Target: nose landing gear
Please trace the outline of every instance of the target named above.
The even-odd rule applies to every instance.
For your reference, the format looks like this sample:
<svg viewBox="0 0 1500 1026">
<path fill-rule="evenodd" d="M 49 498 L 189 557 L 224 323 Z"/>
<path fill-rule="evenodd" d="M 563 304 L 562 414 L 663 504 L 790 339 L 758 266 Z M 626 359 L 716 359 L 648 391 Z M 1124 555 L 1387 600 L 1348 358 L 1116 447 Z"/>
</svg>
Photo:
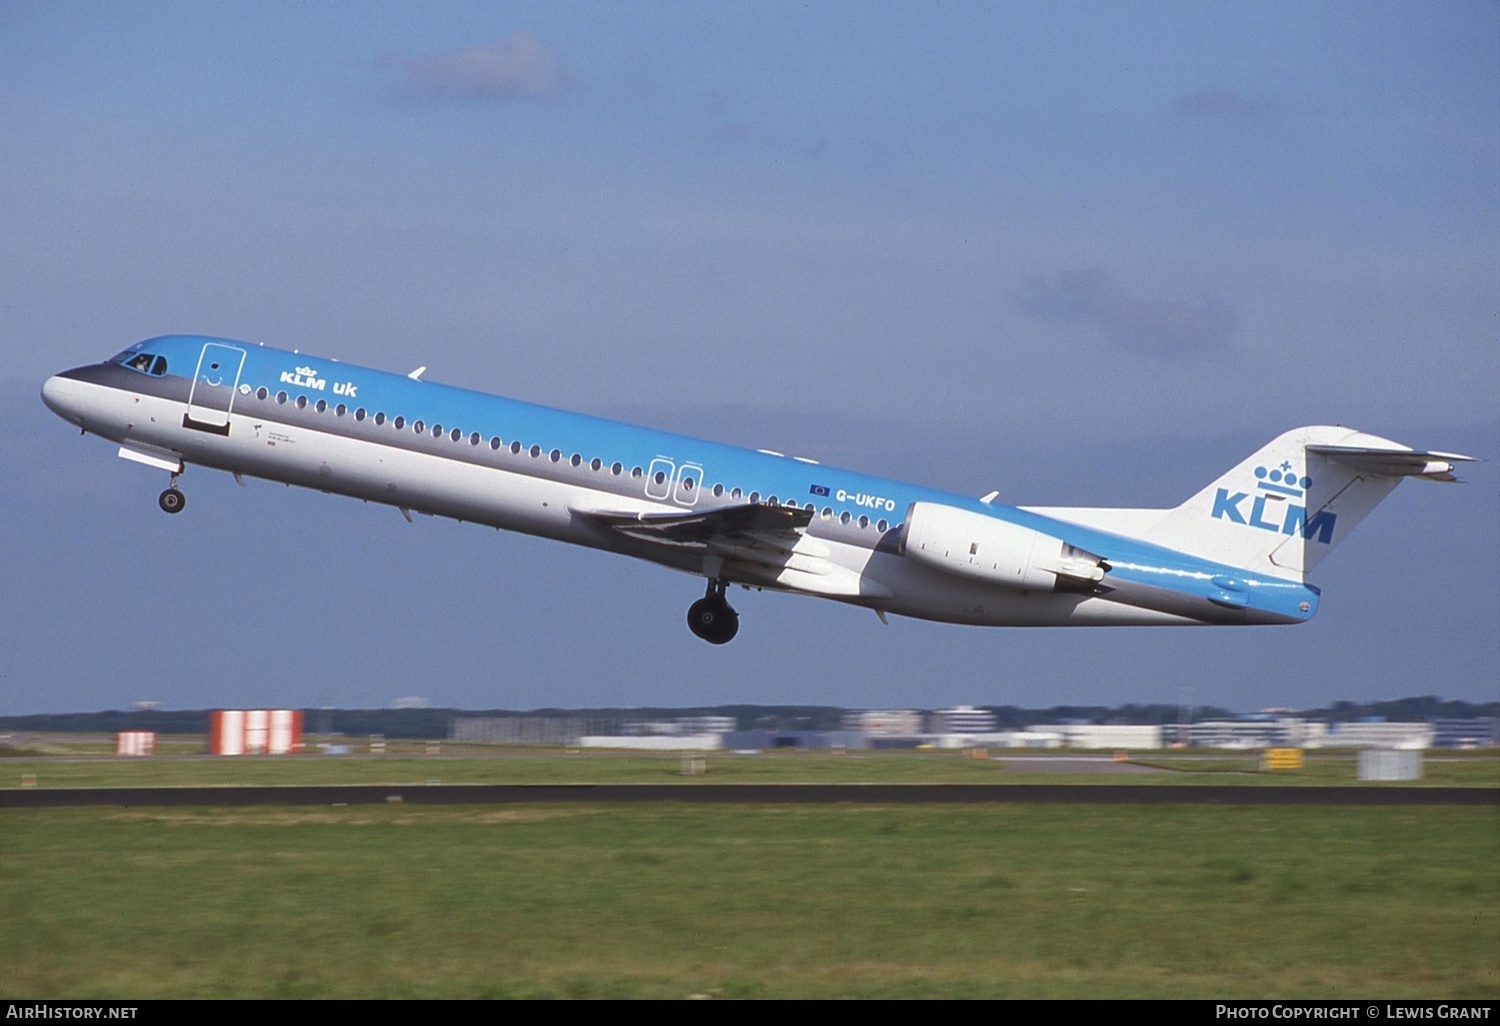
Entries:
<svg viewBox="0 0 1500 1026">
<path fill-rule="evenodd" d="M 687 617 L 688 625 L 694 635 L 712 644 L 721 645 L 733 639 L 738 629 L 738 615 L 723 596 L 727 585 L 722 581 L 710 580 L 705 597 L 690 605 Z"/>
</svg>

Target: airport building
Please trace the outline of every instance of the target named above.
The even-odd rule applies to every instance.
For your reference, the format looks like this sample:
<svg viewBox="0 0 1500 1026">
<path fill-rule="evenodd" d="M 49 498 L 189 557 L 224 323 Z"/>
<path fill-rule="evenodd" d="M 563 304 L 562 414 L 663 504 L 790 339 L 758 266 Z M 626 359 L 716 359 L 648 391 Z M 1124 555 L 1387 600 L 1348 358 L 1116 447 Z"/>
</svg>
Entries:
<svg viewBox="0 0 1500 1026">
<path fill-rule="evenodd" d="M 654 721 L 626 721 L 621 728 L 621 734 L 636 736 L 664 736 L 719 735 L 733 732 L 737 727 L 734 717 L 705 715 Z"/>
<path fill-rule="evenodd" d="M 958 706 L 925 714 L 915 710 L 864 710 L 845 713 L 839 730 L 771 729 L 737 730 L 733 716 L 697 716 L 647 721 L 591 720 L 580 717 L 528 716 L 454 718 L 450 732 L 453 741 L 651 750 L 685 750 L 805 748 L 850 749 L 925 747 L 948 749 L 989 748 L 1067 748 L 1085 750 L 1153 750 L 1175 745 L 1243 751 L 1273 748 L 1400 750 L 1404 749 L 1500 747 L 1500 719 L 1482 719 L 1412 722 L 1311 720 L 1279 711 L 1236 718 L 1163 725 L 1072 722 L 1038 725 L 1022 730 L 997 731 L 995 714 L 973 706 Z"/>
<path fill-rule="evenodd" d="M 1429 721 L 1433 732 L 1433 747 L 1455 749 L 1489 748 L 1500 747 L 1500 718 L 1477 718 L 1473 719 L 1440 719 Z"/>
<path fill-rule="evenodd" d="M 997 733 L 997 719 L 994 713 L 971 706 L 963 705 L 949 709 L 937 710 L 928 716 L 928 732 L 937 735 L 987 735 Z"/>
<path fill-rule="evenodd" d="M 1287 717 L 1273 719 L 1257 717 L 1231 720 L 1208 720 L 1179 726 L 1173 730 L 1175 737 L 1190 746 L 1238 750 L 1259 749 L 1275 747 L 1310 747 L 1308 742 L 1322 732 L 1323 724 L 1309 724 L 1299 719 Z"/>
<path fill-rule="evenodd" d="M 866 710 L 846 712 L 842 719 L 842 730 L 859 733 L 872 737 L 887 737 L 914 738 L 924 734 L 921 712 L 913 710 Z"/>
<path fill-rule="evenodd" d="M 1303 747 L 1374 749 L 1424 749 L 1433 747 L 1434 733 L 1431 725 L 1426 723 L 1370 722 L 1356 721 L 1329 724 L 1327 732 L 1315 743 Z"/>
<path fill-rule="evenodd" d="M 1429 722 L 1343 721 L 1326 722 L 1290 716 L 1204 721 L 1186 725 L 1186 742 L 1195 747 L 1247 750 L 1280 747 L 1311 749 L 1412 749 L 1482 747 L 1500 745 L 1496 719 L 1442 720 Z"/>
<path fill-rule="evenodd" d="M 450 724 L 449 739 L 458 742 L 527 745 L 577 745 L 578 739 L 589 733 L 587 720 L 580 717 L 520 716 L 499 717 L 455 717 Z"/>
<path fill-rule="evenodd" d="M 1083 724 L 1040 725 L 1032 728 L 1031 733 L 1052 734 L 1060 737 L 1060 746 L 1081 749 L 1155 749 L 1163 747 L 1163 728 L 1158 725 L 1112 724 Z"/>
<path fill-rule="evenodd" d="M 713 751 L 724 747 L 724 734 L 713 733 L 696 735 L 681 734 L 587 735 L 578 738 L 575 743 L 578 748 L 603 749 L 617 749 L 647 751 Z"/>
</svg>

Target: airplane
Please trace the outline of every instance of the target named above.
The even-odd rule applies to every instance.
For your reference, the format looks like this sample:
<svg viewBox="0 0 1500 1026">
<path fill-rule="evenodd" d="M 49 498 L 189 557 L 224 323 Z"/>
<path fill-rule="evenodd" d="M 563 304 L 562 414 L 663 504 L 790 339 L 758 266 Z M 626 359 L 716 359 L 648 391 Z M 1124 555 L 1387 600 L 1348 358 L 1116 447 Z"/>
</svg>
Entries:
<svg viewBox="0 0 1500 1026">
<path fill-rule="evenodd" d="M 139 342 L 104 362 L 64 371 L 46 380 L 41 395 L 48 408 L 80 429 L 119 444 L 118 455 L 170 474 L 158 505 L 171 515 L 185 508 L 178 480 L 190 464 L 395 506 L 411 522 L 413 510 L 633 556 L 706 579 L 705 593 L 688 608 L 688 625 L 697 637 L 720 646 L 736 636 L 739 617 L 725 596 L 731 585 L 824 597 L 890 614 L 959 624 L 1004 626 L 1296 624 L 1314 616 L 1321 592 L 1303 578 L 1405 477 L 1453 482 L 1453 465 L 1472 457 L 1412 448 L 1338 425 L 1300 427 L 1278 436 L 1174 509 L 1004 506 L 995 491 L 977 499 L 848 471 L 767 450 L 753 451 L 429 382 L 422 366 L 404 376 L 267 346 L 196 335 L 170 335 Z"/>
</svg>

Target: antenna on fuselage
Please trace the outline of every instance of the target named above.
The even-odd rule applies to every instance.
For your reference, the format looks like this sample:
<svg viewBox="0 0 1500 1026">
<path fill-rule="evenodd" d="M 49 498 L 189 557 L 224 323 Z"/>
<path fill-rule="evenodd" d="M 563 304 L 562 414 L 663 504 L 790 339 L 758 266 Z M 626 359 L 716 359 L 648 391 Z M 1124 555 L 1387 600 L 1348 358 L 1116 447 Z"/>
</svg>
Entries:
<svg viewBox="0 0 1500 1026">
<path fill-rule="evenodd" d="M 427 370 L 427 366 L 420 366 L 408 374 L 407 377 L 413 380 L 420 380 L 423 373 Z"/>
</svg>

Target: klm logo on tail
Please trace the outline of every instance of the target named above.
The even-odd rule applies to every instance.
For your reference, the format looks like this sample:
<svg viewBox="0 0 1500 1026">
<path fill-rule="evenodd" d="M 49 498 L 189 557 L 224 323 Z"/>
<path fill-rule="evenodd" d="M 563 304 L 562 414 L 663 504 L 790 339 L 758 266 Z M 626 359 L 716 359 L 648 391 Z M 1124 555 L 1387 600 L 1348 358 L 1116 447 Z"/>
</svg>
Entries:
<svg viewBox="0 0 1500 1026">
<path fill-rule="evenodd" d="M 1307 520 L 1304 496 L 1312 483 L 1311 477 L 1300 476 L 1286 460 L 1272 470 L 1262 466 L 1255 467 L 1256 491 L 1254 495 L 1221 487 L 1217 489 L 1211 513 L 1211 517 L 1290 536 L 1300 531 L 1302 538 L 1314 540 L 1322 544 L 1330 544 L 1337 515 L 1326 510 L 1318 512 L 1311 520 Z M 1285 502 L 1285 511 L 1279 524 L 1274 518 L 1278 512 L 1274 506 Z M 1267 503 L 1272 504 L 1271 519 L 1267 519 Z M 1242 505 L 1250 499 L 1248 514 Z"/>
</svg>

